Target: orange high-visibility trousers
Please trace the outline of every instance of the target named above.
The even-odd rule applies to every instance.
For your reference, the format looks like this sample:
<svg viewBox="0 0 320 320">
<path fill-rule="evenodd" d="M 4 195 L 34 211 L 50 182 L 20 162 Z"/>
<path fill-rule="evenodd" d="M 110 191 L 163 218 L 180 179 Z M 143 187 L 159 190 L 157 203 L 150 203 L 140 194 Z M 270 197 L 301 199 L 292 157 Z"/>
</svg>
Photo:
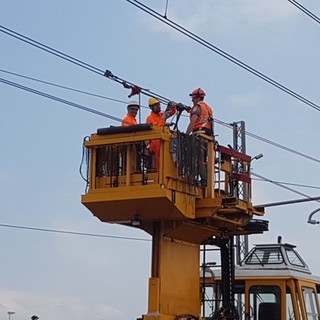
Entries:
<svg viewBox="0 0 320 320">
<path fill-rule="evenodd" d="M 159 169 L 160 163 L 160 148 L 161 142 L 158 138 L 157 140 L 154 140 L 150 141 L 149 148 L 150 152 L 155 155 L 155 163 L 156 169 Z"/>
</svg>

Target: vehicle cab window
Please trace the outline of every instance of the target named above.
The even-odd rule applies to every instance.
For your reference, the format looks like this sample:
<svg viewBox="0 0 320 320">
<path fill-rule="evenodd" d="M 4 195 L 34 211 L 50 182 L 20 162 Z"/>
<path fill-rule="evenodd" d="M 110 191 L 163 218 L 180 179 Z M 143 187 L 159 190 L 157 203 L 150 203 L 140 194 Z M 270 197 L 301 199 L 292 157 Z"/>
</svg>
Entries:
<svg viewBox="0 0 320 320">
<path fill-rule="evenodd" d="M 281 289 L 277 286 L 252 286 L 250 289 L 250 307 L 251 315 L 253 320 L 281 320 Z"/>
</svg>

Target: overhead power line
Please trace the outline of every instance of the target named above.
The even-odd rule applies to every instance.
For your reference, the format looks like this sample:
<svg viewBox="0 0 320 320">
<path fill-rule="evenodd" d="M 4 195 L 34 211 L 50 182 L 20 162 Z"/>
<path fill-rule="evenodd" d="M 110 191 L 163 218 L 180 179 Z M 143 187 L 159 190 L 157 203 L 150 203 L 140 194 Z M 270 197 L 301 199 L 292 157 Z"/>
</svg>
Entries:
<svg viewBox="0 0 320 320">
<path fill-rule="evenodd" d="M 0 31 L 19 40 L 36 47 L 51 54 L 70 62 L 88 70 L 96 73 L 102 75 L 104 74 L 104 71 L 91 65 L 57 50 L 44 44 L 19 33 L 4 26 L 0 25 Z"/>
<path fill-rule="evenodd" d="M 28 76 L 27 76 L 13 72 L 2 69 L 0 69 L 0 72 L 6 73 L 7 74 L 14 75 L 14 76 L 30 80 L 44 84 L 52 86 L 71 91 L 100 98 L 108 100 L 125 104 L 127 104 L 127 102 L 125 101 L 112 98 L 97 94 L 92 93 L 85 91 L 69 87 L 61 85 L 47 81 Z"/>
<path fill-rule="evenodd" d="M 253 172 L 251 172 L 251 175 L 259 178 L 263 180 L 271 183 L 287 190 L 291 192 L 295 193 L 304 197 L 307 199 L 310 199 L 310 201 L 314 200 L 315 201 L 320 202 L 320 200 L 319 199 L 315 199 L 306 194 L 296 190 L 284 185 L 283 184 L 267 178 L 261 175 L 257 174 Z"/>
<path fill-rule="evenodd" d="M 29 80 L 41 83 L 59 88 L 66 90 L 75 92 L 95 97 L 103 99 L 120 103 L 128 105 L 128 102 L 126 101 L 121 100 L 90 92 L 62 85 L 43 80 L 28 76 L 9 71 L 2 69 L 0 69 L 0 73 L 1 72 Z M 139 107 L 148 109 L 150 108 L 142 105 Z"/>
<path fill-rule="evenodd" d="M 12 228 L 17 229 L 21 229 L 35 231 L 47 232 L 64 234 L 73 235 L 86 236 L 91 237 L 108 238 L 125 240 L 144 241 L 151 241 L 151 240 L 144 238 L 127 237 L 121 236 L 108 235 L 102 234 L 88 233 L 72 231 L 61 230 L 44 228 L 40 228 L 25 226 L 14 225 L 8 224 L 0 224 L 0 227 Z"/>
<path fill-rule="evenodd" d="M 171 20 L 164 17 L 157 12 L 137 1 L 133 0 L 125 0 L 130 3 L 171 27 L 214 52 L 265 81 L 313 108 L 318 111 L 320 111 L 320 106 L 267 76 L 243 62 L 222 50 L 183 27 Z M 108 70 L 104 71 L 91 65 L 64 53 L 23 35 L 8 28 L 0 25 L 0 31 L 19 40 L 23 41 L 38 48 L 72 63 L 103 76 L 107 77 L 112 80 L 122 84 L 124 87 L 133 89 L 132 91 L 136 90 L 148 96 L 154 96 L 158 98 L 163 102 L 167 102 L 171 99 L 165 98 L 165 97 L 126 81 L 114 75 Z"/>
<path fill-rule="evenodd" d="M 300 156 L 318 163 L 320 163 L 320 160 L 301 152 L 295 150 L 291 148 L 287 147 L 283 145 L 272 141 L 268 139 L 247 131 L 242 131 L 242 133 L 255 139 L 262 141 L 275 147 L 279 148 L 283 150 L 294 154 Z M 226 127 L 233 128 L 232 124 L 227 123 L 217 119 L 214 119 L 214 122 Z"/>
<path fill-rule="evenodd" d="M 306 8 L 301 4 L 298 2 L 294 0 L 288 0 L 289 2 L 295 6 L 300 10 L 303 12 L 315 21 L 320 24 L 320 18 Z"/>
<path fill-rule="evenodd" d="M 44 51 L 67 61 L 97 74 L 108 78 L 123 85 L 127 89 L 131 89 L 131 93 L 129 97 L 133 95 L 141 93 L 148 96 L 152 96 L 156 97 L 163 102 L 168 102 L 168 99 L 158 94 L 147 89 L 143 88 L 114 75 L 111 71 L 107 70 L 103 70 L 96 67 L 80 60 L 64 53 L 33 39 L 15 31 L 8 28 L 4 26 L 0 25 L 0 31 L 6 34 L 24 42 Z"/>
<path fill-rule="evenodd" d="M 317 104 L 311 101 L 292 90 L 276 81 L 254 68 L 236 58 L 224 51 L 215 46 L 211 43 L 205 40 L 194 33 L 185 28 L 171 20 L 163 16 L 156 11 L 147 6 L 140 2 L 135 0 L 125 0 L 141 10 L 169 26 L 184 35 L 226 59 L 268 83 L 302 102 L 316 110 L 320 112 L 320 105 Z"/>
<path fill-rule="evenodd" d="M 53 100 L 58 102 L 63 103 L 72 107 L 80 109 L 94 114 L 108 118 L 115 121 L 119 122 L 123 121 L 121 119 L 105 113 L 103 112 L 98 111 L 94 109 L 86 107 L 76 103 L 51 95 L 41 91 L 37 90 L 31 88 L 2 78 L 0 78 L 0 82 L 1 82 L 10 86 L 39 95 Z"/>
<path fill-rule="evenodd" d="M 292 183 L 280 181 L 273 181 L 279 184 L 286 185 L 296 186 L 299 187 L 307 188 L 320 190 L 320 187 L 318 186 L 307 185 L 305 184 Z M 257 178 L 252 178 L 252 180 L 258 181 L 269 182 L 263 179 Z"/>
</svg>

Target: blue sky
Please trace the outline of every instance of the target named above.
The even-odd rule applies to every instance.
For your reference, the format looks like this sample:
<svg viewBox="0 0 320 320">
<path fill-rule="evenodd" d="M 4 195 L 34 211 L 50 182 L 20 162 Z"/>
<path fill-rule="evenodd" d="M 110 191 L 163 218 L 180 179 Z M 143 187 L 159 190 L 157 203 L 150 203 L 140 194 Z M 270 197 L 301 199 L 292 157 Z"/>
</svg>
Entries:
<svg viewBox="0 0 320 320">
<path fill-rule="evenodd" d="M 318 136 L 320 113 L 150 17 L 124 0 L 114 0 L 89 2 L 79 1 L 2 1 L 0 15 L 2 25 L 103 70 L 108 69 L 118 76 L 176 101 L 190 104 L 189 93 L 196 87 L 204 87 L 217 119 L 227 123 L 244 120 L 248 131 L 316 158 L 320 159 Z M 147 311 L 147 285 L 150 272 L 151 241 L 133 241 L 110 238 L 99 238 L 42 232 L 1 226 L 0 251 L 2 255 L 0 282 L 0 318 L 5 318 L 8 311 L 16 311 L 12 319 L 29 319 L 34 313 L 42 319 L 111 319 L 117 320 L 134 319 Z M 0 173 L 1 210 L 0 224 L 150 239 L 143 231 L 101 223 L 80 203 L 80 196 L 84 191 L 85 184 L 78 172 L 81 158 L 83 138 L 100 128 L 119 123 L 0 83 L 1 108 L 0 129 L 2 140 L 2 151 Z M 320 26 L 285 0 L 233 0 L 214 1 L 169 0 L 168 17 L 235 57 L 312 101 L 320 104 L 318 81 L 320 47 L 319 42 Z M 40 50 L 0 32 L 1 63 L 0 69 L 75 88 L 122 101 L 128 101 L 128 92 L 117 83 Z M 287 242 L 295 244 L 314 272 L 320 274 L 320 261 L 313 251 L 319 244 L 319 228 L 306 223 L 309 213 L 320 206 L 317 202 L 267 208 L 265 218 L 270 221 L 270 232 L 250 238 L 250 243 L 274 242 L 279 234 Z M 314 186 L 318 188 L 291 187 L 310 196 L 319 195 L 319 163 L 295 155 L 247 136 L 247 153 L 253 156 L 262 152 L 265 157 L 253 163 L 253 171 L 272 180 Z M 0 77 L 37 89 L 120 118 L 127 112 L 125 104 L 65 90 L 16 77 L 0 71 Z M 253 203 L 258 204 L 301 198 L 295 194 L 267 182 L 253 181 Z M 220 145 L 232 143 L 232 131 L 216 123 L 215 129 Z M 320 10 L 318 0 L 300 0 L 302 4 L 319 16 Z M 165 9 L 165 1 L 143 0 L 145 4 L 162 13 Z M 188 122 L 187 117 L 182 117 L 179 127 L 184 131 Z M 147 109 L 142 109 L 142 120 L 147 116 Z M 142 103 L 146 106 L 147 98 L 142 96 Z"/>
</svg>

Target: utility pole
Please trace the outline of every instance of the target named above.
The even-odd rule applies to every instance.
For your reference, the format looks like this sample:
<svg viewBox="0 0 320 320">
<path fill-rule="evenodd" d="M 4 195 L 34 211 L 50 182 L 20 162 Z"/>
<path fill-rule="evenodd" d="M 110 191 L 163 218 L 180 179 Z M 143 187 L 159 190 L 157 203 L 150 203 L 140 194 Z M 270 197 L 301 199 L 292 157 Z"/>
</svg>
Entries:
<svg viewBox="0 0 320 320">
<path fill-rule="evenodd" d="M 242 153 L 246 153 L 245 125 L 245 121 L 241 121 L 232 123 L 233 129 L 233 148 L 237 151 Z M 236 263 L 239 265 L 242 260 L 249 250 L 249 244 L 248 235 L 241 235 L 236 237 L 235 241 L 236 247 Z M 244 199 L 246 199 L 248 195 L 248 189 L 246 184 L 242 182 L 238 181 L 234 186 L 234 196 Z M 240 162 L 239 164 L 235 164 L 236 168 L 235 169 L 236 172 L 241 172 Z"/>
</svg>

